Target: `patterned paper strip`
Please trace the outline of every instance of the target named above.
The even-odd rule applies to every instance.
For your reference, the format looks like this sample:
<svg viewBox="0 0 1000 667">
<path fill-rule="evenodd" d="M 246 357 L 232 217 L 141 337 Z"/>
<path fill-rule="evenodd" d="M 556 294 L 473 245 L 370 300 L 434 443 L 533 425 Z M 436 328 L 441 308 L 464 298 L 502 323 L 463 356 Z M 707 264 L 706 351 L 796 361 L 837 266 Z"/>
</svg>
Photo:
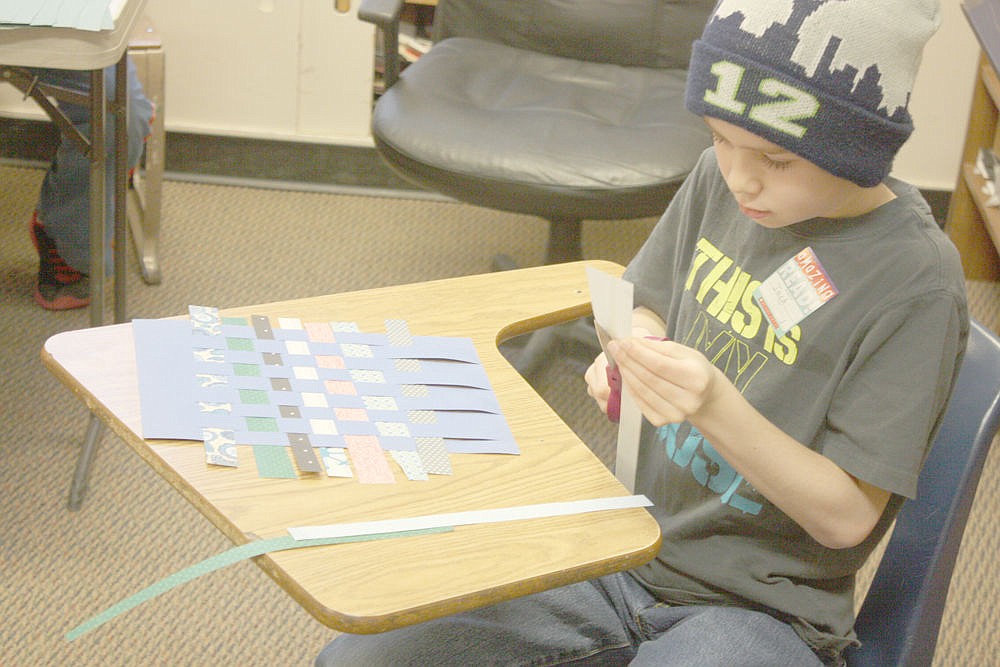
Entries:
<svg viewBox="0 0 1000 667">
<path fill-rule="evenodd" d="M 428 480 L 428 475 L 422 464 L 420 455 L 414 451 L 390 450 L 390 454 L 403 471 L 407 479 L 415 481 L 424 481 Z"/>
<path fill-rule="evenodd" d="M 230 430 L 215 428 L 202 428 L 206 462 L 210 464 L 231 467 L 239 467 L 234 433 Z"/>
<path fill-rule="evenodd" d="M 318 342 L 331 343 L 335 342 L 333 331 L 329 323 L 321 322 L 314 322 L 316 323 L 306 322 L 304 325 L 309 340 L 313 342 Z"/>
<path fill-rule="evenodd" d="M 259 476 L 265 478 L 297 479 L 297 474 L 285 448 L 283 447 L 253 446 L 253 452 Z"/>
<path fill-rule="evenodd" d="M 347 457 L 346 449 L 330 447 L 331 448 L 320 448 L 319 450 L 324 467 L 326 472 L 329 477 L 347 478 L 353 478 L 352 470 Z"/>
<path fill-rule="evenodd" d="M 416 359 L 397 358 L 393 360 L 393 367 L 398 371 L 408 373 L 418 373 L 422 370 L 422 366 L 420 360 Z"/>
<path fill-rule="evenodd" d="M 385 320 L 385 327 L 387 338 L 391 346 L 400 347 L 406 347 L 412 345 L 412 338 L 406 320 Z"/>
<path fill-rule="evenodd" d="M 274 340 L 274 333 L 269 319 L 266 316 L 256 315 L 251 316 L 251 322 L 258 339 L 265 340 Z"/>
<path fill-rule="evenodd" d="M 422 461 L 422 465 L 427 472 L 433 474 L 437 474 L 450 475 L 454 473 L 450 462 L 450 458 L 443 438 L 437 437 L 418 437 L 416 440 L 417 451 Z"/>
<path fill-rule="evenodd" d="M 189 316 L 191 325 L 193 331 L 207 335 L 219 335 L 221 332 L 221 322 L 218 308 L 193 305 L 189 307 Z"/>
<path fill-rule="evenodd" d="M 288 433 L 287 437 L 296 465 L 301 472 L 312 472 L 321 473 L 323 469 L 311 443 L 308 434 L 302 433 Z"/>
<path fill-rule="evenodd" d="M 360 436 L 345 436 L 345 443 L 358 480 L 362 483 L 395 483 L 395 478 L 377 438 L 373 436 Z"/>
</svg>

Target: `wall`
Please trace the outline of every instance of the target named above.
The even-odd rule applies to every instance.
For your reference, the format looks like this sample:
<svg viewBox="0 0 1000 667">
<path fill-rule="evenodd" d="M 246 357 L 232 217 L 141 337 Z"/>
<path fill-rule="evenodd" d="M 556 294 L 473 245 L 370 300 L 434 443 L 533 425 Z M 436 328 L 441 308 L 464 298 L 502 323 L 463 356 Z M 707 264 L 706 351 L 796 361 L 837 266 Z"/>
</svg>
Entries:
<svg viewBox="0 0 1000 667">
<path fill-rule="evenodd" d="M 373 27 L 356 19 L 357 0 L 351 0 L 351 11 L 341 14 L 334 9 L 334 0 L 148 0 L 146 12 L 160 29 L 167 53 L 167 129 L 174 131 L 285 139 L 360 146 L 372 145 L 368 131 L 372 79 Z M 966 125 L 978 45 L 960 9 L 960 0 L 942 0 L 943 26 L 928 44 L 910 106 L 918 130 L 897 158 L 895 174 L 925 189 L 948 190 L 953 189 Z M 0 112 L 39 115 L 30 103 L 22 103 L 12 87 L 0 85 Z"/>
<path fill-rule="evenodd" d="M 357 0 L 346 14 L 334 10 L 334 0 L 148 0 L 146 12 L 162 33 L 167 55 L 167 124 L 169 130 L 316 141 L 347 144 L 369 144 L 374 27 L 356 19 Z"/>
<path fill-rule="evenodd" d="M 979 51 L 978 43 L 961 10 L 961 0 L 941 0 L 942 12 L 942 26 L 928 43 L 911 99 L 910 108 L 916 129 L 910 140 L 903 147 L 896 159 L 894 174 L 922 188 L 930 190 L 952 190 L 955 185 L 968 119 L 968 114 Z"/>
<path fill-rule="evenodd" d="M 243 136 L 352 145 L 372 145 L 368 130 L 371 104 L 374 28 L 356 19 L 358 0 L 353 0 L 347 13 L 336 12 L 334 0 L 148 0 L 144 11 L 159 31 L 166 51 L 166 127 L 171 131 Z M 10 86 L 0 86 L 0 113 L 44 118 L 41 112 Z"/>
</svg>

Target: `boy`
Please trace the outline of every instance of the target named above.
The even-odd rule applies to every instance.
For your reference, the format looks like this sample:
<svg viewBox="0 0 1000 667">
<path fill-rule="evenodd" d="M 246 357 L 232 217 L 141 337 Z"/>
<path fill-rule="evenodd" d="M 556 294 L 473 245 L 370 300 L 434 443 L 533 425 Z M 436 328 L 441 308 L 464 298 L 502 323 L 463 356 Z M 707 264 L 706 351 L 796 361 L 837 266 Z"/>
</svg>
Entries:
<svg viewBox="0 0 1000 667">
<path fill-rule="evenodd" d="M 693 52 L 687 88 L 687 107 L 704 118 L 715 139 L 625 274 L 635 285 L 634 337 L 608 346 L 645 418 L 635 490 L 652 498 L 664 541 L 656 560 L 638 569 L 374 637 L 342 636 L 329 645 L 316 664 L 510 664 L 758 666 L 843 665 L 842 649 L 852 643 L 854 577 L 906 497 L 914 494 L 919 469 L 945 407 L 964 349 L 968 320 L 960 261 L 915 189 L 888 177 L 893 156 L 913 128 L 905 108 L 923 45 L 938 25 L 937 3 L 926 0 L 720 0 Z M 587 371 L 588 390 L 603 409 L 609 396 L 603 354 Z"/>
</svg>

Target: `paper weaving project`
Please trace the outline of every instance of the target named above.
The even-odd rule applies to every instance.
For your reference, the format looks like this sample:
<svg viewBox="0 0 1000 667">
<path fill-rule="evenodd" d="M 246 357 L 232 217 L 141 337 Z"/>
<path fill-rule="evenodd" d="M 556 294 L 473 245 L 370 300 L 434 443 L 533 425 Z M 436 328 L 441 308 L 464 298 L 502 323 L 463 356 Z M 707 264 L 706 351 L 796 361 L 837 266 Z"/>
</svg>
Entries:
<svg viewBox="0 0 1000 667">
<path fill-rule="evenodd" d="M 295 318 L 222 318 L 215 308 L 191 306 L 188 320 L 133 320 L 144 438 L 202 440 L 208 464 L 233 467 L 241 465 L 240 446 L 250 446 L 260 476 L 296 478 L 302 473 L 355 478 L 362 483 L 393 483 L 395 479 L 390 459 L 413 481 L 451 472 L 449 453 L 518 453 L 518 449 L 470 338 L 411 336 L 405 321 L 388 320 L 385 333 L 363 333 L 351 322 L 308 323 Z"/>
</svg>

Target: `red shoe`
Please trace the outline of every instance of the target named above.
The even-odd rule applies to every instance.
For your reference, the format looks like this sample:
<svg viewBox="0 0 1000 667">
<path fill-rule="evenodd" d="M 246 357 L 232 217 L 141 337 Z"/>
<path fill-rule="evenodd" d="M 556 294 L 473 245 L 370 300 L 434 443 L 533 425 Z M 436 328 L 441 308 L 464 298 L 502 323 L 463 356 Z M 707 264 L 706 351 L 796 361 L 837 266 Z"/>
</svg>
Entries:
<svg viewBox="0 0 1000 667">
<path fill-rule="evenodd" d="M 40 306 L 49 310 L 65 310 L 86 307 L 90 304 L 88 276 L 69 266 L 58 253 L 54 241 L 45 233 L 43 225 L 37 220 L 37 212 L 33 217 L 30 228 L 31 239 L 39 256 L 39 269 L 34 298 Z"/>
</svg>

